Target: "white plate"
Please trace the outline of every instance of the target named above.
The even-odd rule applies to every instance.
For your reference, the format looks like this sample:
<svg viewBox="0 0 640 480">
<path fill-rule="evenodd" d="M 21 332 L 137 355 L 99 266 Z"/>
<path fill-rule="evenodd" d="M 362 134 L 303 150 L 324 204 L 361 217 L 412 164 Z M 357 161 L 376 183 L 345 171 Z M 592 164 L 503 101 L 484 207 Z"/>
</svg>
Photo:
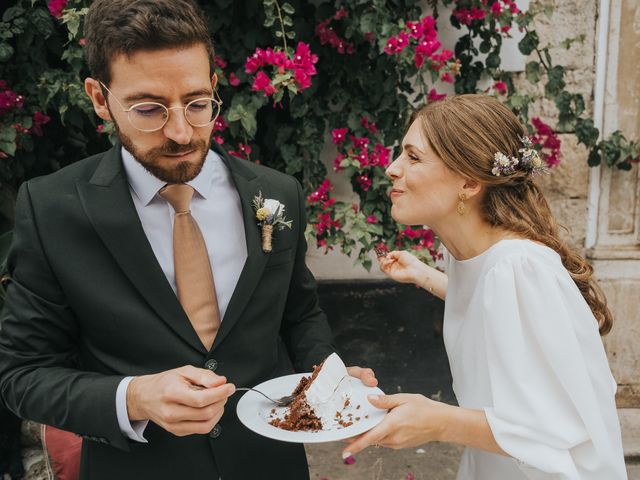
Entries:
<svg viewBox="0 0 640 480">
<path fill-rule="evenodd" d="M 275 414 L 281 418 L 287 407 L 277 407 L 271 402 L 255 392 L 249 391 L 244 394 L 237 405 L 237 416 L 246 427 L 255 432 L 266 437 L 282 441 L 300 443 L 315 443 L 330 442 L 349 438 L 363 433 L 378 425 L 388 411 L 375 408 L 367 400 L 368 394 L 383 395 L 382 391 L 376 387 L 367 387 L 360 380 L 349 376 L 353 392 L 350 404 L 343 412 L 343 418 L 352 412 L 353 416 L 353 424 L 347 427 L 334 426 L 330 429 L 313 432 L 304 431 L 292 432 L 273 426 L 268 422 L 273 418 L 272 409 L 276 410 Z M 294 374 L 272 379 L 254 387 L 274 399 L 291 394 L 302 377 L 312 375 L 308 374 Z"/>
</svg>

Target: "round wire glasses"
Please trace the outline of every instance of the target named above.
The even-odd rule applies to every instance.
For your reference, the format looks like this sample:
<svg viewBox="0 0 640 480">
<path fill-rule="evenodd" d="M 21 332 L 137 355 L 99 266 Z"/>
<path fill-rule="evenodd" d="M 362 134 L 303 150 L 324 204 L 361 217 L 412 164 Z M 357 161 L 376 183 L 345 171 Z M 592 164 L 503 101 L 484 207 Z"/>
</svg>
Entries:
<svg viewBox="0 0 640 480">
<path fill-rule="evenodd" d="M 157 102 L 143 102 L 137 103 L 126 109 L 117 97 L 100 81 L 100 85 L 112 96 L 127 115 L 130 123 L 134 128 L 144 132 L 152 132 L 160 130 L 165 126 L 169 119 L 170 110 L 183 110 L 187 122 L 194 127 L 204 127 L 214 123 L 220 112 L 222 102 L 216 90 L 214 89 L 214 98 L 205 97 L 192 100 L 184 106 L 176 107 L 169 107 Z"/>
</svg>

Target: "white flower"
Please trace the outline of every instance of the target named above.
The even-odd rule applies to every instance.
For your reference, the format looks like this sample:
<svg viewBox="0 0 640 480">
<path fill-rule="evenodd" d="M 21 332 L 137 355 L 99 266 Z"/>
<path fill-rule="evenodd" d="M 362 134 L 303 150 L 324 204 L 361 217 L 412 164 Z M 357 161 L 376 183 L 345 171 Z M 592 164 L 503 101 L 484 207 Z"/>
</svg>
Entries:
<svg viewBox="0 0 640 480">
<path fill-rule="evenodd" d="M 277 200 L 273 199 L 265 199 L 262 207 L 268 209 L 272 216 L 277 216 L 280 214 L 284 214 L 284 205 Z"/>
</svg>

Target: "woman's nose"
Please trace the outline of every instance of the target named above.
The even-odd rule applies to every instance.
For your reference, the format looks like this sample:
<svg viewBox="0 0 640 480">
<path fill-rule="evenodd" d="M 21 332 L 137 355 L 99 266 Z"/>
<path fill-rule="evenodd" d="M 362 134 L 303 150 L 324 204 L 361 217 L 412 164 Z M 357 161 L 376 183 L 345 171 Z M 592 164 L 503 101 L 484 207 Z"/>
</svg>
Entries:
<svg viewBox="0 0 640 480">
<path fill-rule="evenodd" d="M 398 178 L 401 174 L 401 168 L 399 164 L 399 158 L 397 158 L 388 166 L 385 172 L 386 176 L 392 179 Z"/>
</svg>

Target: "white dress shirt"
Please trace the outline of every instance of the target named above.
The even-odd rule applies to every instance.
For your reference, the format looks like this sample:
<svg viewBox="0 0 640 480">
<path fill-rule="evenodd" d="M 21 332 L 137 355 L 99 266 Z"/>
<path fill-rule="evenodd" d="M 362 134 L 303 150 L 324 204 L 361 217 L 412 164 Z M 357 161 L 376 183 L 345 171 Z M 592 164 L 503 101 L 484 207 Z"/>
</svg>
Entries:
<svg viewBox="0 0 640 480">
<path fill-rule="evenodd" d="M 201 171 L 196 178 L 188 182 L 195 190 L 190 209 L 203 234 L 213 273 L 221 320 L 223 318 L 247 258 L 247 250 L 241 203 L 239 195 L 232 180 L 230 172 L 218 154 L 210 150 Z M 134 205 L 153 251 L 171 287 L 176 291 L 173 257 L 173 208 L 157 193 L 166 183 L 151 174 L 126 150 L 122 147 L 122 158 Z M 149 420 L 130 422 L 126 406 L 126 394 L 128 386 L 133 377 L 127 377 L 119 384 L 116 394 L 117 417 L 121 431 L 134 441 L 146 442 L 142 434 Z"/>
</svg>

